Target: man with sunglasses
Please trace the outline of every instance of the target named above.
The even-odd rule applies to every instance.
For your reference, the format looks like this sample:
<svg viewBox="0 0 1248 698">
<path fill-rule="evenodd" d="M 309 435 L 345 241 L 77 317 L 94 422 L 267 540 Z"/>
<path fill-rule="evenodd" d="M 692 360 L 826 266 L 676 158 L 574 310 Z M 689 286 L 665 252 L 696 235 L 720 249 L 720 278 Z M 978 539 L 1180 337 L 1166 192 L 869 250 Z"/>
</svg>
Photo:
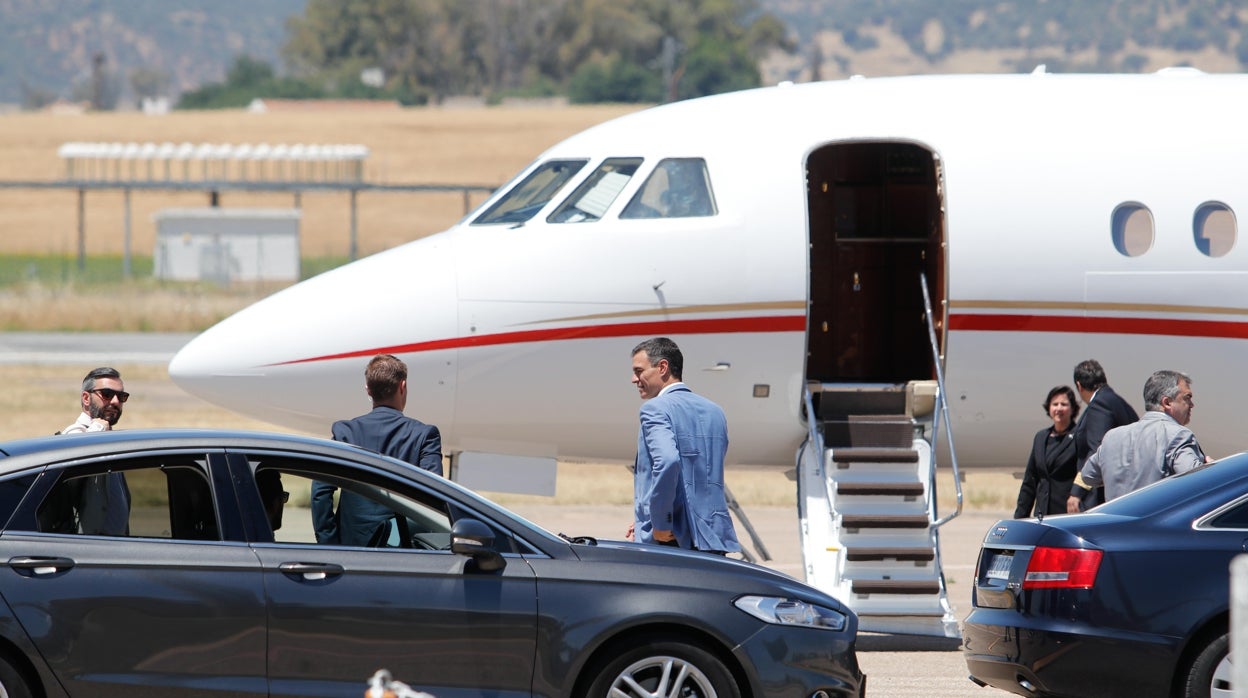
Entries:
<svg viewBox="0 0 1248 698">
<path fill-rule="evenodd" d="M 82 382 L 81 403 L 82 412 L 74 423 L 62 430 L 62 434 L 80 433 L 111 430 L 121 417 L 124 404 L 129 398 L 118 371 L 110 367 L 100 367 L 89 372 Z"/>
<path fill-rule="evenodd" d="M 128 521 L 131 498 L 124 475 L 118 471 L 84 478 L 74 484 L 77 495 L 73 497 L 77 532 L 100 535 L 128 535 Z M 83 380 L 80 401 L 82 412 L 74 423 L 62 430 L 60 434 L 73 434 L 111 430 L 121 417 L 124 404 L 129 398 L 118 370 L 110 367 L 100 367 L 89 372 Z"/>
</svg>

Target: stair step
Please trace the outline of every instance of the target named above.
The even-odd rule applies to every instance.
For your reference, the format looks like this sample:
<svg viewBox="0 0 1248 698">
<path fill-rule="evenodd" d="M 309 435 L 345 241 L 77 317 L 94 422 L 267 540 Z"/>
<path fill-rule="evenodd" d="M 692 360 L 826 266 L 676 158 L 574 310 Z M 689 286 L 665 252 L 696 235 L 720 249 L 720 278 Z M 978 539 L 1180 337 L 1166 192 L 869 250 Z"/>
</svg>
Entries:
<svg viewBox="0 0 1248 698">
<path fill-rule="evenodd" d="M 904 414 L 886 414 L 884 415 L 844 415 L 822 421 L 825 443 L 832 446 L 871 447 L 906 447 L 913 441 L 915 430 L 913 419 Z"/>
<path fill-rule="evenodd" d="M 901 548 L 879 547 L 856 547 L 847 549 L 845 558 L 849 561 L 866 561 L 892 559 L 900 561 L 932 561 L 935 556 L 933 551 L 929 548 Z"/>
<path fill-rule="evenodd" d="M 918 463 L 918 452 L 911 448 L 861 448 L 857 447 L 841 448 L 830 448 L 832 462 L 839 463 Z"/>
<path fill-rule="evenodd" d="M 883 414 L 904 414 L 906 410 L 906 393 L 904 384 L 887 384 L 869 385 L 855 384 L 833 385 L 825 384 L 820 386 L 817 395 L 817 415 L 823 419 L 832 419 L 843 418 L 848 415 Z"/>
<path fill-rule="evenodd" d="M 938 594 L 940 590 L 939 580 L 882 579 L 884 580 L 852 580 L 851 590 L 855 594 Z"/>
<path fill-rule="evenodd" d="M 845 495 L 874 495 L 897 496 L 923 496 L 924 488 L 922 484 L 917 482 L 838 482 L 837 487 L 838 494 Z"/>
<path fill-rule="evenodd" d="M 842 527 L 847 529 L 866 528 L 927 528 L 929 524 L 929 517 L 924 514 L 896 515 L 869 514 L 843 515 L 842 520 Z"/>
</svg>

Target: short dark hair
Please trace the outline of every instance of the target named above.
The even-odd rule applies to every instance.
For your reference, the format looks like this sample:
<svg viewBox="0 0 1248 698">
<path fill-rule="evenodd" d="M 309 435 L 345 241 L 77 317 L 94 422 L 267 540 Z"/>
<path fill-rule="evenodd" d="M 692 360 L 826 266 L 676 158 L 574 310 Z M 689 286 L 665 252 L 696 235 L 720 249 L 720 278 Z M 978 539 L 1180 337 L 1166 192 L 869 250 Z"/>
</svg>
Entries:
<svg viewBox="0 0 1248 698">
<path fill-rule="evenodd" d="M 121 380 L 120 374 L 115 368 L 107 367 L 101 367 L 91 370 L 84 378 L 82 384 L 82 390 L 85 392 L 93 390 L 97 379 L 108 378 Z"/>
<path fill-rule="evenodd" d="M 1073 389 L 1065 385 L 1060 385 L 1050 389 L 1042 406 L 1046 415 L 1049 415 L 1049 406 L 1055 397 L 1060 394 L 1064 394 L 1067 398 L 1071 406 L 1071 419 L 1072 423 L 1077 419 L 1080 409 L 1080 405 L 1076 397 Z"/>
<path fill-rule="evenodd" d="M 407 379 L 407 368 L 404 362 L 391 354 L 380 354 L 372 358 L 368 364 L 365 371 L 366 385 L 369 394 L 373 400 L 387 400 L 394 396 L 398 389 L 400 383 Z"/>
<path fill-rule="evenodd" d="M 1073 373 L 1073 380 L 1084 389 L 1095 392 L 1094 391 L 1107 384 L 1107 379 L 1104 371 L 1099 362 L 1093 359 L 1089 359 L 1081 362 L 1075 366 Z"/>
<path fill-rule="evenodd" d="M 683 356 L 679 348 L 673 340 L 665 337 L 657 337 L 642 342 L 632 349 L 630 356 L 634 356 L 638 353 L 645 351 L 652 367 L 657 365 L 660 360 L 667 360 L 672 376 L 678 380 L 682 380 L 683 364 Z"/>
</svg>

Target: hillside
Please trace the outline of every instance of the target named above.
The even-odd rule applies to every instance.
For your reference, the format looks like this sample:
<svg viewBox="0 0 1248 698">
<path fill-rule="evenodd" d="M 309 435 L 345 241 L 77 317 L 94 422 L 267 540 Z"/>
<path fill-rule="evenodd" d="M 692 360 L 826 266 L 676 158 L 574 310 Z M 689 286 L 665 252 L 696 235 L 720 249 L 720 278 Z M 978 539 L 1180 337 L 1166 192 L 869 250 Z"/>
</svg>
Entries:
<svg viewBox="0 0 1248 698">
<path fill-rule="evenodd" d="M 101 67 L 108 84 L 103 87 L 125 103 L 135 103 L 129 80 L 134 71 L 142 69 L 168 75 L 167 91 L 176 94 L 207 81 L 221 81 L 232 57 L 244 53 L 276 64 L 285 35 L 285 20 L 290 14 L 303 11 L 304 0 L 19 0 L 0 0 L 0 103 L 19 104 L 35 99 L 84 99 L 91 91 L 94 56 L 105 57 Z"/>
<path fill-rule="evenodd" d="M 794 55 L 774 57 L 765 64 L 766 81 L 840 78 L 855 74 L 878 76 L 907 74 L 985 72 L 1027 72 L 1044 63 L 1050 72 L 1150 72 L 1167 66 L 1188 65 L 1210 72 L 1239 72 L 1248 64 L 1248 7 L 1236 0 L 1196 0 L 1188 3 L 1165 0 L 1042 0 L 1037 2 L 966 0 L 933 3 L 923 0 L 760 0 L 765 8 L 780 17 L 797 37 L 800 48 Z"/>
<path fill-rule="evenodd" d="M 1212 72 L 1235 72 L 1248 64 L 1248 6 L 1238 0 L 1018 0 L 999 2 L 973 0 L 758 0 L 761 7 L 783 19 L 798 47 L 792 54 L 774 56 L 764 64 L 764 82 L 838 78 L 854 74 L 879 75 L 950 72 L 1023 72 L 1043 62 L 1051 72 L 1141 72 L 1172 65 L 1190 65 Z M 287 17 L 303 11 L 305 0 L 0 0 L 0 104 L 43 103 L 55 98 L 83 100 L 102 93 L 123 109 L 135 104 L 134 77 L 159 82 L 159 92 L 172 95 L 222 79 L 232 58 L 244 53 L 279 67 Z M 463 0 L 487 8 L 499 0 Z M 531 0 L 534 7 L 563 0 Z"/>
</svg>

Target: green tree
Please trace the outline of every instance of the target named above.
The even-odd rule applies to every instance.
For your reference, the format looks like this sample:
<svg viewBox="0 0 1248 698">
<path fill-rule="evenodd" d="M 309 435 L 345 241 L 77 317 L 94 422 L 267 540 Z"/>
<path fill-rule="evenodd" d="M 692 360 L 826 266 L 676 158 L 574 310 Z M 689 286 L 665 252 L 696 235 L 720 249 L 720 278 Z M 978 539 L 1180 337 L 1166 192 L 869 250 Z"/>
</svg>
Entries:
<svg viewBox="0 0 1248 698">
<path fill-rule="evenodd" d="M 620 58 L 615 58 L 588 64 L 575 72 L 569 81 L 568 96 L 573 103 L 620 103 L 659 102 L 664 94 L 661 77 L 652 70 Z"/>
<path fill-rule="evenodd" d="M 701 40 L 689 53 L 677 92 L 679 98 L 691 98 L 757 87 L 761 81 L 757 64 L 741 44 L 724 44 L 709 40 Z"/>
<path fill-rule="evenodd" d="M 177 105 L 177 109 L 212 109 L 244 107 L 257 98 L 285 98 L 296 99 L 321 98 L 328 95 L 321 85 L 294 78 L 276 77 L 272 66 L 265 62 L 241 54 L 235 58 L 228 69 L 225 82 L 206 84 L 197 89 L 182 94 Z"/>
<path fill-rule="evenodd" d="M 575 89 L 578 99 L 600 91 L 614 100 L 647 101 L 653 99 L 653 80 L 643 79 L 642 72 L 669 77 L 668 94 L 693 95 L 721 85 L 731 89 L 759 84 L 757 61 L 773 47 L 789 48 L 783 24 L 774 16 L 760 11 L 757 0 L 309 0 L 304 14 L 290 19 L 283 55 L 298 75 L 325 81 L 338 93 L 349 89 L 344 82 L 364 68 L 379 67 L 386 77 L 384 90 L 421 99 L 439 99 L 448 95 L 514 93 L 553 84 Z M 679 90 L 675 83 L 692 68 L 697 76 L 697 87 Z M 590 75 L 611 83 L 600 88 L 587 84 Z M 672 44 L 689 50 L 665 55 L 663 46 Z"/>
</svg>

